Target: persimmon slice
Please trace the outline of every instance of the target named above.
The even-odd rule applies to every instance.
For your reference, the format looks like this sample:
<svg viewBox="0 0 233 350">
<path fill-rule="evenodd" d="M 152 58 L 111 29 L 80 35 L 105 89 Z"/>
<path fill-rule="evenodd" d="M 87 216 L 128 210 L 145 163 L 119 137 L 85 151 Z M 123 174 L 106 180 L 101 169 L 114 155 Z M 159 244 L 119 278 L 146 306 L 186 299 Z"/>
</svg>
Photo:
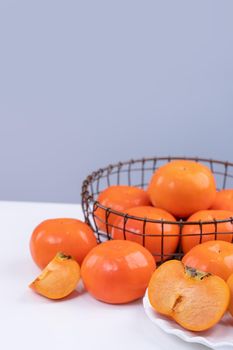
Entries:
<svg viewBox="0 0 233 350">
<path fill-rule="evenodd" d="M 63 298 L 67 296 L 75 289 L 80 278 L 80 267 L 78 263 L 69 256 L 62 253 L 58 253 L 50 263 L 46 267 L 42 272 L 29 286 L 31 288 L 38 293 L 50 299 L 59 299 Z"/>
<path fill-rule="evenodd" d="M 229 288 L 225 281 L 219 277 L 184 266 L 182 262 L 175 260 L 171 260 L 161 265 L 153 274 L 148 287 L 148 297 L 153 308 L 158 312 L 174 319 L 179 324 L 188 330 L 197 331 L 207 330 L 213 326 L 221 319 L 228 307 L 230 299 L 230 293 Z"/>
<path fill-rule="evenodd" d="M 227 281 L 227 283 L 230 289 L 230 294 L 231 294 L 229 307 L 229 311 L 233 318 L 233 274 L 231 274 Z"/>
</svg>

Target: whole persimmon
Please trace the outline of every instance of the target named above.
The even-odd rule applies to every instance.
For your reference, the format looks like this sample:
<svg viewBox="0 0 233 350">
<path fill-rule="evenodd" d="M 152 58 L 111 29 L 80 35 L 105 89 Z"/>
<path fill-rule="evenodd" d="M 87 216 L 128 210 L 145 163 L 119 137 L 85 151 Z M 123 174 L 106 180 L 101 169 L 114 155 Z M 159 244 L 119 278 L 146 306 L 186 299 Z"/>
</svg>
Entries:
<svg viewBox="0 0 233 350">
<path fill-rule="evenodd" d="M 211 208 L 214 209 L 228 210 L 233 212 L 233 189 L 226 189 L 217 192 L 216 197 L 213 203 Z"/>
<path fill-rule="evenodd" d="M 80 267 L 78 263 L 70 256 L 64 255 L 63 253 L 59 252 L 46 267 L 42 272 L 29 286 L 32 289 L 39 294 L 46 297 L 50 299 L 60 299 L 65 297 L 72 293 L 76 287 L 80 279 Z"/>
<path fill-rule="evenodd" d="M 139 206 L 146 206 L 151 204 L 149 197 L 147 192 L 140 188 L 132 186 L 117 185 L 115 186 L 111 186 L 102 191 L 98 196 L 97 201 L 103 206 L 121 212 L 129 208 Z M 106 216 L 106 210 L 98 206 L 95 212 L 94 211 L 95 221 L 97 226 L 99 230 L 106 232 L 111 230 L 112 225 L 118 214 L 110 213 L 107 220 Z M 108 224 L 106 226 L 106 220 Z"/>
<path fill-rule="evenodd" d="M 91 249 L 97 245 L 97 241 L 93 232 L 89 226 L 80 220 L 67 218 L 58 218 L 54 219 L 48 219 L 39 224 L 33 231 L 30 241 L 30 249 L 32 257 L 36 264 L 41 268 L 45 268 L 58 252 L 62 251 L 65 255 L 70 255 L 80 264 L 81 264 L 86 255 Z"/>
<path fill-rule="evenodd" d="M 230 291 L 226 282 L 221 278 L 183 265 L 183 263 L 177 260 L 170 260 L 159 266 L 157 270 L 153 274 L 149 283 L 148 290 L 148 296 L 151 306 L 158 312 L 172 318 L 179 324 L 186 329 L 193 331 L 204 331 L 214 326 L 222 317 L 229 306 L 230 296 Z"/>
<path fill-rule="evenodd" d="M 162 166 L 155 171 L 150 182 L 148 189 L 149 196 L 151 201 L 154 206 L 166 210 L 176 217 L 185 218 L 197 211 L 207 209 L 213 204 L 216 194 L 216 189 L 215 180 L 213 175 L 208 167 L 195 161 L 183 160 L 174 160 Z"/>
<path fill-rule="evenodd" d="M 232 316 L 233 316 L 233 272 L 228 279 L 227 282 L 227 283 L 230 289 L 230 293 L 231 295 L 230 300 L 229 311 Z"/>
<path fill-rule="evenodd" d="M 217 240 L 212 241 L 208 241 L 198 245 L 194 247 L 183 257 L 182 262 L 186 265 L 196 269 L 211 273 L 217 275 L 225 280 L 227 280 L 229 276 L 233 273 L 233 244 L 225 241 Z"/>
<path fill-rule="evenodd" d="M 99 300 L 107 303 L 116 304 L 127 303 L 140 298 L 144 295 L 152 274 L 156 267 L 154 259 L 150 252 L 140 245 L 134 242 L 119 240 L 110 240 L 98 245 L 90 251 L 84 260 L 81 267 L 81 275 L 86 289 L 92 296 Z"/>
<path fill-rule="evenodd" d="M 223 210 L 204 210 L 196 213 L 189 217 L 184 226 L 182 232 L 182 248 L 184 253 L 186 253 L 192 248 L 198 244 L 204 242 L 216 239 L 231 242 L 233 234 L 233 222 L 229 220 L 232 216 L 232 212 Z M 225 222 L 216 222 L 216 220 L 225 220 Z"/>
<path fill-rule="evenodd" d="M 114 221 L 111 233 L 113 239 L 125 239 L 136 242 L 146 247 L 154 256 L 156 261 L 163 261 L 172 257 L 172 254 L 175 253 L 179 240 L 179 228 L 174 217 L 169 213 L 164 210 L 150 206 L 142 206 L 129 209 L 125 212 L 130 216 L 133 216 L 134 218 L 119 217 Z M 157 222 L 151 222 L 148 220 L 154 220 Z M 170 223 L 163 223 L 163 221 L 167 221 Z"/>
</svg>

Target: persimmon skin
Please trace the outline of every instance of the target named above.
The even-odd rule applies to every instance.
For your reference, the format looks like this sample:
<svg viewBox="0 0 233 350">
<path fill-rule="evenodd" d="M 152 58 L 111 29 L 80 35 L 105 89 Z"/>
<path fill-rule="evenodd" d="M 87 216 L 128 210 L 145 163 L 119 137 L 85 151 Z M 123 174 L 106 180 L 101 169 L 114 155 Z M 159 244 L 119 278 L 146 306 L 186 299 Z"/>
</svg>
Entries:
<svg viewBox="0 0 233 350">
<path fill-rule="evenodd" d="M 80 267 L 78 263 L 69 256 L 67 256 L 62 253 L 58 253 L 50 263 L 46 267 L 42 272 L 29 286 L 33 290 L 39 294 L 50 299 L 61 299 L 67 296 L 73 292 L 77 285 L 80 279 Z"/>
<path fill-rule="evenodd" d="M 162 226 L 161 222 L 155 223 L 146 222 L 146 224 L 144 227 L 144 222 L 136 219 L 128 219 L 125 225 L 125 237 L 123 232 L 124 224 L 124 217 L 119 217 L 114 221 L 113 226 L 111 233 L 113 239 L 124 239 L 124 237 L 128 240 L 133 241 L 145 246 L 152 254 L 156 254 L 155 257 L 156 262 L 160 262 L 162 253 L 161 242 Z M 169 213 L 162 209 L 156 208 L 149 206 L 141 206 L 139 207 L 132 208 L 125 211 L 129 216 L 135 216 L 135 217 L 151 219 L 156 220 L 161 220 L 175 222 L 175 218 Z M 163 241 L 163 261 L 171 257 L 173 253 L 175 253 L 179 240 L 179 226 L 175 224 L 164 224 L 163 227 L 164 236 Z M 143 241 L 143 231 L 146 234 Z"/>
<path fill-rule="evenodd" d="M 216 197 L 212 205 L 211 209 L 218 209 L 232 211 L 232 217 L 233 215 L 233 189 L 223 189 L 225 190 L 218 191 L 216 195 Z"/>
<path fill-rule="evenodd" d="M 90 227 L 85 223 L 77 219 L 63 218 L 57 218 L 55 219 L 48 219 L 39 224 L 33 231 L 30 241 L 30 249 L 32 257 L 35 263 L 42 269 L 51 261 L 56 254 L 60 251 L 67 255 L 71 255 L 79 264 L 81 264 L 85 256 L 91 249 L 97 245 L 97 242 L 94 234 Z"/>
<path fill-rule="evenodd" d="M 141 206 L 147 206 L 151 205 L 151 203 L 147 192 L 140 188 L 132 186 L 118 185 L 114 186 L 110 186 L 104 190 L 98 195 L 97 200 L 100 204 L 107 208 L 110 208 L 117 211 L 122 212 L 132 207 Z M 117 214 L 110 213 L 108 217 L 108 225 L 106 225 L 106 210 L 98 207 L 94 213 L 95 217 L 95 221 L 97 226 L 99 230 L 106 232 L 111 230 L 114 220 L 118 217 Z"/>
<path fill-rule="evenodd" d="M 94 298 L 103 302 L 113 304 L 124 304 L 140 298 L 144 295 L 151 276 L 156 267 L 154 259 L 150 252 L 137 243 L 123 240 L 110 240 L 99 245 L 91 250 L 84 260 L 81 267 L 81 275 L 85 288 Z"/>
<path fill-rule="evenodd" d="M 181 261 L 175 260 L 170 260 L 159 266 L 152 276 L 148 288 L 148 297 L 151 305 L 156 311 L 173 319 L 184 328 L 193 331 L 204 331 L 214 326 L 222 317 L 229 306 L 230 296 L 230 291 L 226 282 L 220 277 L 198 271 L 184 266 Z"/>
<path fill-rule="evenodd" d="M 174 160 L 162 166 L 155 171 L 151 179 L 148 189 L 149 196 L 151 201 L 154 206 L 166 210 L 176 217 L 181 218 L 187 217 L 197 211 L 207 209 L 213 204 L 216 194 L 216 186 L 214 177 L 209 168 L 202 164 L 193 161 L 185 160 Z"/>
<path fill-rule="evenodd" d="M 182 245 L 182 249 L 185 254 L 191 249 L 198 244 L 203 242 L 210 241 L 215 240 L 213 239 L 223 240 L 228 242 L 232 242 L 233 232 L 233 223 L 229 221 L 221 223 L 217 223 L 217 233 L 215 236 L 215 227 L 214 220 L 225 220 L 229 219 L 232 215 L 231 211 L 221 210 L 203 210 L 195 213 L 188 218 L 187 222 L 207 222 L 209 221 L 214 223 L 208 224 L 202 224 L 202 231 L 205 235 L 202 236 L 202 240 L 200 239 L 201 233 L 201 229 L 199 224 L 188 225 L 184 225 L 182 232 L 182 237 L 181 241 Z M 207 235 L 205 234 L 210 233 Z"/>
<path fill-rule="evenodd" d="M 227 283 L 230 289 L 230 294 L 231 294 L 229 307 L 228 309 L 230 313 L 232 316 L 233 318 L 233 272 L 229 277 L 227 281 Z"/>
<path fill-rule="evenodd" d="M 233 272 L 233 244 L 231 243 L 219 240 L 215 240 L 213 241 L 208 241 L 198 245 L 194 247 L 183 257 L 182 261 L 185 265 L 207 272 L 211 273 L 220 277 L 226 281 Z"/>
</svg>

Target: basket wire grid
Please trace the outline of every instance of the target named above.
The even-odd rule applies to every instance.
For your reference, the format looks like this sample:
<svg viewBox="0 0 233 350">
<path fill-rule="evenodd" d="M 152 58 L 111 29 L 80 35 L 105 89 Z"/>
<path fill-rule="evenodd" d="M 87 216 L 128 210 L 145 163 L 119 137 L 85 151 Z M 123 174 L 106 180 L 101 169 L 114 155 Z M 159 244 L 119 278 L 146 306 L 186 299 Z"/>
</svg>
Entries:
<svg viewBox="0 0 233 350">
<path fill-rule="evenodd" d="M 118 228 L 114 224 L 109 222 L 109 215 L 113 213 L 117 217 L 123 217 L 124 225 L 122 231 L 124 239 L 127 239 L 127 233 L 141 236 L 143 247 L 146 243 L 147 236 L 154 237 L 161 237 L 161 242 L 160 253 L 152 252 L 153 255 L 161 262 L 170 258 L 174 258 L 181 259 L 183 255 L 181 243 L 181 236 L 194 236 L 194 234 L 182 233 L 184 226 L 189 225 L 197 225 L 199 232 L 199 243 L 201 243 L 204 236 L 211 236 L 211 239 L 221 239 L 221 234 L 228 234 L 232 236 L 233 232 L 218 232 L 218 224 L 230 221 L 233 225 L 233 216 L 225 220 L 202 221 L 192 222 L 186 222 L 184 218 L 176 221 L 156 220 L 145 218 L 132 216 L 106 207 L 102 205 L 97 200 L 99 193 L 106 188 L 112 185 L 128 185 L 146 189 L 153 173 L 156 169 L 170 161 L 182 159 L 199 162 L 209 167 L 213 173 L 215 177 L 218 190 L 233 187 L 233 163 L 210 159 L 194 157 L 169 157 L 162 157 L 144 158 L 122 162 L 99 169 L 91 174 L 83 181 L 82 190 L 82 206 L 85 220 L 91 227 L 95 233 L 98 243 L 112 239 L 111 230 L 113 227 Z M 169 254 L 164 254 L 164 248 L 166 237 L 173 236 L 168 234 L 164 235 L 164 227 L 166 224 L 177 225 L 179 228 L 179 242 L 175 253 Z M 137 220 L 143 222 L 143 228 L 141 233 L 132 232 L 126 228 L 128 219 Z M 145 233 L 147 223 L 161 224 L 161 234 L 147 234 Z M 214 228 L 212 232 L 204 233 L 203 226 L 212 224 Z M 96 212 L 98 208 L 104 210 L 105 216 L 104 220 L 97 216 Z M 97 219 L 104 224 L 106 228 L 105 232 L 100 230 L 96 221 Z"/>
</svg>

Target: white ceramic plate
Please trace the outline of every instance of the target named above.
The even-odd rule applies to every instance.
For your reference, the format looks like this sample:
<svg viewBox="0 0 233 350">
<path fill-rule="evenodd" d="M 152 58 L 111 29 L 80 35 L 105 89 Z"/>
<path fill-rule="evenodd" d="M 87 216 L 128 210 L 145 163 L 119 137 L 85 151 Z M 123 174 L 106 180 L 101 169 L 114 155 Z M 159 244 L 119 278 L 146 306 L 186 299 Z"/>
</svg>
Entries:
<svg viewBox="0 0 233 350">
<path fill-rule="evenodd" d="M 202 344 L 216 350 L 233 350 L 233 319 L 230 314 L 226 314 L 220 322 L 216 326 L 211 329 L 207 331 L 197 333 L 186 330 L 181 327 L 175 322 L 168 318 L 164 317 L 155 311 L 151 306 L 146 292 L 143 300 L 143 304 L 145 311 L 147 315 L 154 324 L 160 328 L 165 332 L 169 334 L 175 335 L 183 340 L 187 342 L 196 343 Z"/>
</svg>

